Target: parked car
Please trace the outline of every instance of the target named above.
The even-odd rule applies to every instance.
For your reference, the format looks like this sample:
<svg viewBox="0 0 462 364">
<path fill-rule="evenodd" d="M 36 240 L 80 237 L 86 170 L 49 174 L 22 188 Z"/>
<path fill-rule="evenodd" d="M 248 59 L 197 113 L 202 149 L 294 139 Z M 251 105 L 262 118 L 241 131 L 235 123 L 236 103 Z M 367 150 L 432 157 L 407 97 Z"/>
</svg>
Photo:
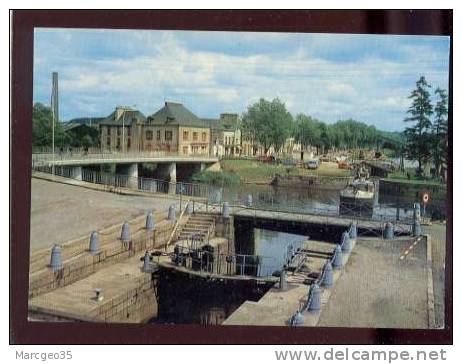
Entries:
<svg viewBox="0 0 462 364">
<path fill-rule="evenodd" d="M 338 168 L 341 169 L 346 169 L 350 170 L 353 169 L 353 166 L 351 165 L 346 161 L 342 161 L 338 162 Z"/>
<path fill-rule="evenodd" d="M 282 164 L 285 166 L 295 166 L 296 164 L 296 163 L 293 159 L 287 158 L 282 160 Z"/>
<path fill-rule="evenodd" d="M 257 160 L 263 163 L 274 164 L 276 160 L 274 156 L 259 156 Z"/>
<path fill-rule="evenodd" d="M 308 169 L 315 169 L 319 168 L 319 160 L 315 159 L 314 159 L 307 161 L 307 165 L 306 163 Z"/>
</svg>

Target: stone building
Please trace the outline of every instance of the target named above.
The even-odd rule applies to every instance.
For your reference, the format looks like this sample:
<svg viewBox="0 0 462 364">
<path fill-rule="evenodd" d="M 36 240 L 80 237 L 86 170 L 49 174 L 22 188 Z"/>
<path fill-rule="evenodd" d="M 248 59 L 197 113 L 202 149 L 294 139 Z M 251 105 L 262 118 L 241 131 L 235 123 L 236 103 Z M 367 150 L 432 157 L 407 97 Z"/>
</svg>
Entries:
<svg viewBox="0 0 462 364">
<path fill-rule="evenodd" d="M 240 156 L 242 153 L 242 140 L 238 120 L 238 114 L 230 113 L 221 113 L 219 119 L 202 119 L 209 124 L 211 132 L 211 143 L 210 147 L 211 153 L 215 156 Z"/>
<path fill-rule="evenodd" d="M 142 144 L 144 150 L 156 150 L 175 153 L 182 155 L 209 155 L 210 149 L 210 127 L 206 122 L 198 117 L 180 103 L 165 102 L 165 106 L 147 118 L 144 128 Z"/>
<path fill-rule="evenodd" d="M 111 114 L 99 122 L 100 133 L 101 137 L 100 141 L 102 150 L 126 152 L 136 150 L 142 150 L 141 138 L 143 128 L 146 118 L 140 111 L 127 107 L 118 106 Z"/>
<path fill-rule="evenodd" d="M 210 151 L 210 128 L 207 122 L 199 118 L 180 103 L 165 102 L 165 106 L 147 118 L 140 111 L 125 107 L 119 107 L 100 123 L 101 146 L 103 150 L 127 152 L 134 151 L 159 151 L 183 155 L 208 155 Z"/>
</svg>

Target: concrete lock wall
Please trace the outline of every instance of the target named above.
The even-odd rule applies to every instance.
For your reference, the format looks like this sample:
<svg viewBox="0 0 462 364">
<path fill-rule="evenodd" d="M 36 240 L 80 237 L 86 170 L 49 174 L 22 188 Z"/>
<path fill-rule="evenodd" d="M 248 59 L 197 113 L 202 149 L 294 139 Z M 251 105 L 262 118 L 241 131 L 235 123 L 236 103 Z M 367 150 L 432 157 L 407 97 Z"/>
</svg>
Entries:
<svg viewBox="0 0 462 364">
<path fill-rule="evenodd" d="M 34 268 L 29 278 L 29 298 L 46 293 L 60 287 L 66 286 L 88 276 L 109 265 L 131 257 L 135 254 L 139 252 L 164 246 L 167 242 L 170 236 L 175 223 L 167 220 L 163 220 L 156 224 L 156 229 L 152 232 L 147 232 L 144 228 L 132 233 L 131 244 L 123 244 L 116 238 L 110 242 L 101 243 L 100 249 L 96 254 L 88 251 L 88 237 L 85 237 L 85 245 L 79 240 L 72 244 L 65 245 L 68 250 L 70 255 L 81 253 L 80 257 L 71 261 L 65 258 L 63 260 L 63 268 L 54 272 L 49 267 L 45 266 L 40 269 Z M 49 248 L 45 258 L 51 253 Z M 36 260 L 32 256 L 31 261 Z M 44 255 L 41 251 L 39 254 Z"/>
<path fill-rule="evenodd" d="M 153 283 L 151 275 L 146 275 L 139 283 L 136 288 L 124 292 L 118 297 L 101 305 L 94 314 L 95 319 L 108 322 L 144 323 L 153 317 L 157 316 L 158 306 Z"/>
</svg>

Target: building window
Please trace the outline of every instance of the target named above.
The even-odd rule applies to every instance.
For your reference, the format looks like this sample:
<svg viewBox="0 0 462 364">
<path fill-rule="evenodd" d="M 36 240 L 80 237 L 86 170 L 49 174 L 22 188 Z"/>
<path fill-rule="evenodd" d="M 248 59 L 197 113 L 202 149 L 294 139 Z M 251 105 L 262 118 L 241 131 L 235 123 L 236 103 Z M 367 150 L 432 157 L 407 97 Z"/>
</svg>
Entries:
<svg viewBox="0 0 462 364">
<path fill-rule="evenodd" d="M 157 140 L 160 141 L 161 139 L 161 133 L 159 129 L 156 134 Z"/>
<path fill-rule="evenodd" d="M 111 134 L 111 129 L 109 126 L 105 129 L 107 129 L 107 135 L 110 136 Z"/>
<path fill-rule="evenodd" d="M 167 141 L 171 141 L 172 139 L 172 131 L 165 131 L 165 140 Z"/>
<path fill-rule="evenodd" d="M 193 132 L 193 141 L 197 141 L 198 139 L 198 133 L 197 132 Z"/>
<path fill-rule="evenodd" d="M 120 136 L 121 134 L 121 128 L 119 127 L 117 127 L 117 136 Z"/>
<path fill-rule="evenodd" d="M 202 141 L 204 141 L 205 143 L 206 139 L 206 132 L 203 132 L 202 135 Z"/>
<path fill-rule="evenodd" d="M 146 140 L 152 140 L 153 138 L 153 132 L 150 130 L 146 130 Z"/>
<path fill-rule="evenodd" d="M 106 143 L 109 148 L 111 144 L 111 140 L 109 136 L 108 136 L 106 140 L 108 142 Z"/>
<path fill-rule="evenodd" d="M 131 127 L 127 127 L 127 135 L 130 136 L 131 136 Z"/>
<path fill-rule="evenodd" d="M 183 154 L 186 155 L 188 154 L 188 146 L 184 146 L 183 149 Z"/>
<path fill-rule="evenodd" d="M 127 140 L 127 149 L 129 149 L 131 145 L 131 140 L 129 137 Z"/>
<path fill-rule="evenodd" d="M 187 141 L 189 137 L 189 133 L 188 131 L 184 131 L 183 134 L 183 140 Z"/>
<path fill-rule="evenodd" d="M 117 138 L 117 148 L 120 149 L 121 145 L 121 139 L 119 138 Z"/>
</svg>

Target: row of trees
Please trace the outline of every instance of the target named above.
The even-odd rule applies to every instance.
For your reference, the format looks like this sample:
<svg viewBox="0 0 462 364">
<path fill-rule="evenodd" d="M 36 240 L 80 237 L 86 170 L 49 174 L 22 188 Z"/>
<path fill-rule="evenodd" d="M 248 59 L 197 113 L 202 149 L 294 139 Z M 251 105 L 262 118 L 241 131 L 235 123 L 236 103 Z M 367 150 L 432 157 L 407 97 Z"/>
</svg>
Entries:
<svg viewBox="0 0 462 364">
<path fill-rule="evenodd" d="M 52 111 L 50 107 L 42 104 L 43 103 L 36 103 L 33 105 L 32 124 L 32 139 L 34 147 L 50 147 L 52 144 Z M 99 142 L 97 138 L 93 138 L 89 135 L 75 135 L 65 130 L 62 122 L 56 122 L 54 127 L 55 139 L 55 145 L 57 149 L 71 147 L 86 147 L 97 146 Z"/>
<path fill-rule="evenodd" d="M 409 97 L 413 102 L 407 111 L 409 115 L 404 121 L 411 125 L 405 129 L 406 143 L 406 150 L 407 154 L 410 158 L 418 161 L 418 173 L 422 175 L 423 169 L 423 165 L 433 161 L 435 168 L 435 174 L 442 177 L 442 167 L 447 163 L 448 143 L 448 98 L 447 91 L 437 87 L 434 92 L 435 102 L 435 106 L 432 105 L 431 86 L 422 75 L 416 83 L 416 87 L 411 93 Z"/>
<path fill-rule="evenodd" d="M 331 124 L 327 124 L 310 116 L 299 114 L 294 117 L 287 111 L 283 102 L 277 98 L 270 101 L 263 99 L 249 106 L 247 110 L 242 117 L 242 128 L 244 135 L 263 147 L 266 153 L 272 145 L 278 151 L 284 144 L 285 140 L 289 137 L 294 137 L 296 142 L 300 143 L 304 149 L 308 147 L 315 147 L 324 153 L 331 149 L 371 148 L 386 144 L 386 146 L 399 150 L 403 142 L 401 133 L 393 133 L 381 131 L 370 125 L 350 119 Z"/>
</svg>

